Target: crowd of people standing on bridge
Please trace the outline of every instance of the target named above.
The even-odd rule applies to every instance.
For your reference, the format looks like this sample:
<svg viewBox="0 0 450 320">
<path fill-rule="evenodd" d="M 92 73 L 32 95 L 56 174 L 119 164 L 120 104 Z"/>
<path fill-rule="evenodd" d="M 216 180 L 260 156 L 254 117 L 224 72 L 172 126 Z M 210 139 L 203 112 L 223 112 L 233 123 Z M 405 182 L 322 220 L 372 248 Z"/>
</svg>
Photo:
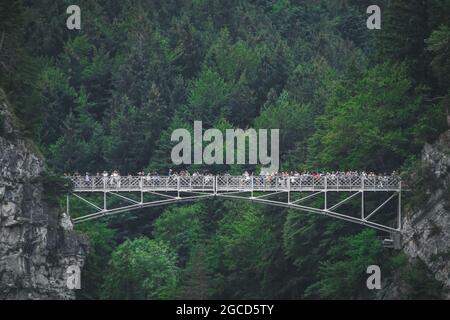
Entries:
<svg viewBox="0 0 450 320">
<path fill-rule="evenodd" d="M 251 171 L 245 171 L 241 175 L 240 184 L 243 185 L 255 178 L 258 183 L 273 183 L 275 180 L 279 182 L 287 179 L 277 179 L 280 178 L 291 178 L 292 183 L 297 180 L 319 182 L 325 180 L 322 178 L 326 177 L 327 181 L 331 183 L 338 181 L 346 181 L 351 182 L 352 180 L 361 178 L 376 181 L 381 185 L 393 178 L 398 178 L 398 174 L 395 171 L 391 174 L 375 174 L 374 172 L 342 171 L 334 171 L 322 173 L 306 171 L 305 172 L 291 171 L 273 172 L 263 171 L 257 174 Z M 210 183 L 214 176 L 225 177 L 231 177 L 232 175 L 228 173 L 213 174 L 206 171 L 195 171 L 191 173 L 187 170 L 181 170 L 177 172 L 169 169 L 165 175 L 154 172 L 148 172 L 147 174 L 143 171 L 138 172 L 135 176 L 141 177 L 147 181 L 158 182 L 162 176 L 174 178 L 179 177 L 205 177 L 205 183 Z M 95 176 L 97 179 L 102 178 L 110 184 L 119 187 L 123 178 L 131 178 L 134 176 L 129 173 L 125 176 L 121 176 L 120 172 L 115 170 L 110 173 L 106 171 L 98 172 L 94 176 L 87 172 L 83 176 L 76 172 L 72 175 L 77 179 L 84 180 L 85 183 L 90 183 Z M 64 174 L 66 177 L 70 177 L 70 174 Z"/>
</svg>

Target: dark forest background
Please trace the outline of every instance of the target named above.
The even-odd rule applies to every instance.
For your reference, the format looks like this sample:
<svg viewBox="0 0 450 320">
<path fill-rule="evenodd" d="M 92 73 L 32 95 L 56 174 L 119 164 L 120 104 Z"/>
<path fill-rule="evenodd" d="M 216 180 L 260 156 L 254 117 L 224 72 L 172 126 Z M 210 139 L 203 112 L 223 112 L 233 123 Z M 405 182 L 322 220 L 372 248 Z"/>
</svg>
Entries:
<svg viewBox="0 0 450 320">
<path fill-rule="evenodd" d="M 425 142 L 431 142 L 447 128 L 450 74 L 450 0 L 347 0 L 325 1 L 255 0 L 243 1 L 198 0 L 50 1 L 5 0 L 0 2 L 0 87 L 5 91 L 21 122 L 24 133 L 38 144 L 52 174 L 119 170 L 122 174 L 153 171 L 164 173 L 173 166 L 170 159 L 170 135 L 175 128 L 192 128 L 193 120 L 202 120 L 205 128 L 280 128 L 281 170 L 366 170 L 378 172 L 409 171 Z M 83 273 L 83 288 L 78 295 L 80 299 L 273 298 L 375 298 L 375 293 L 366 289 L 366 267 L 371 264 L 381 265 L 384 279 L 407 282 L 409 298 L 439 298 L 440 289 L 420 263 L 411 263 L 400 253 L 382 248 L 377 232 L 331 219 L 301 212 L 246 203 L 215 200 L 187 205 L 140 210 L 77 226 L 91 240 L 91 251 Z M 374 3 L 382 9 L 382 30 L 368 30 L 366 8 Z M 73 3 L 81 7 L 81 30 L 68 30 L 66 8 Z M 244 167 L 217 166 L 213 168 L 197 166 L 187 169 L 241 173 Z M 86 207 L 79 203 L 75 210 L 86 213 Z"/>
</svg>

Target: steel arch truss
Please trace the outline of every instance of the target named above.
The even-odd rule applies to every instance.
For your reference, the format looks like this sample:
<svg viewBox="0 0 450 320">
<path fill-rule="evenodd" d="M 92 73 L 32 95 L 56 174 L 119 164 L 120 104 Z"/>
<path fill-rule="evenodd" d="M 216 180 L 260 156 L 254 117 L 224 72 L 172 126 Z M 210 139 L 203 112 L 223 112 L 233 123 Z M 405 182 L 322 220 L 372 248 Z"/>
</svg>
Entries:
<svg viewBox="0 0 450 320">
<path fill-rule="evenodd" d="M 341 200 L 334 203 L 329 200 L 329 195 L 334 191 L 313 191 L 305 192 L 294 200 L 293 199 L 297 192 L 287 191 L 279 191 L 260 195 L 250 191 L 216 193 L 218 197 L 233 199 L 247 200 L 268 205 L 277 206 L 304 211 L 307 212 L 320 214 L 346 221 L 355 223 L 390 233 L 400 233 L 402 228 L 401 221 L 401 191 L 397 191 L 383 192 L 387 199 L 380 203 L 375 209 L 367 210 L 365 197 L 369 194 L 361 189 L 352 191 Z M 377 213 L 393 203 L 396 200 L 396 211 L 394 214 L 396 225 L 394 226 L 373 221 Z M 351 200 L 359 199 L 360 203 L 357 210 L 351 210 L 354 212 L 338 212 L 338 208 L 349 204 Z M 311 202 L 312 199 L 313 204 L 307 204 L 304 202 Z M 276 200 L 271 198 L 277 197 Z"/>
<path fill-rule="evenodd" d="M 75 192 L 67 195 L 67 211 L 70 215 L 70 195 L 71 195 L 87 204 L 96 210 L 95 212 L 79 217 L 72 219 L 75 224 L 115 214 L 139 209 L 164 205 L 168 205 L 177 203 L 193 201 L 214 196 L 214 194 L 210 192 L 184 192 L 180 191 L 175 194 L 172 192 L 166 192 L 140 191 L 140 201 L 124 195 L 119 191 L 102 191 L 103 205 L 101 207 Z M 108 197 L 111 197 L 125 201 L 126 205 L 111 207 L 107 206 Z M 144 200 L 144 196 L 148 194 L 161 198 L 159 199 L 153 199 L 149 201 Z M 94 194 L 97 192 L 92 192 L 89 194 Z"/>
</svg>

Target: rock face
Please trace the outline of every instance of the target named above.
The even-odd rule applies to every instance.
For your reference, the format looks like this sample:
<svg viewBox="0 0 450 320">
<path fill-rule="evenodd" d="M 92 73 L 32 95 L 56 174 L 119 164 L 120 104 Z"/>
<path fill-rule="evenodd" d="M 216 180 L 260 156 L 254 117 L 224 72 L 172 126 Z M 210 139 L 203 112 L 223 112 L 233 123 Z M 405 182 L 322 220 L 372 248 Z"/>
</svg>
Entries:
<svg viewBox="0 0 450 320">
<path fill-rule="evenodd" d="M 46 194 L 41 177 L 44 171 L 44 164 L 43 159 L 28 140 L 20 136 L 13 116 L 6 101 L 4 93 L 0 89 L 0 299 L 75 299 L 75 292 L 67 287 L 67 268 L 74 265 L 81 268 L 84 262 L 87 251 L 87 241 L 74 232 L 70 221 L 58 208 L 47 201 Z"/>
<path fill-rule="evenodd" d="M 437 280 L 442 283 L 445 289 L 450 289 L 450 130 L 441 136 L 439 140 L 432 145 L 426 145 L 423 151 L 418 176 L 415 180 L 420 190 L 414 192 L 424 194 L 423 198 L 420 198 L 417 205 L 412 206 L 408 209 L 404 221 L 403 250 L 410 258 L 420 258 L 434 275 Z"/>
</svg>

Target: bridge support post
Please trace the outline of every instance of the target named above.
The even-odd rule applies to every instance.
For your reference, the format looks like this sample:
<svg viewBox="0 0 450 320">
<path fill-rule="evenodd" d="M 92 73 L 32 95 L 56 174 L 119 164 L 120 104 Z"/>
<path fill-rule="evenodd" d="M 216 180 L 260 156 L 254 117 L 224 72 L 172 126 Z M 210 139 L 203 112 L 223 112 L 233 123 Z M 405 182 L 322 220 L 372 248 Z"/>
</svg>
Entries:
<svg viewBox="0 0 450 320">
<path fill-rule="evenodd" d="M 361 178 L 361 218 L 364 222 L 365 218 L 365 211 L 364 194 L 364 181 L 365 177 L 363 175 Z"/>
<path fill-rule="evenodd" d="M 365 220 L 365 211 L 364 194 L 364 190 L 361 190 L 361 219 L 364 220 Z"/>
<path fill-rule="evenodd" d="M 103 207 L 105 212 L 107 210 L 106 197 L 106 192 L 104 192 L 103 203 Z"/>
<path fill-rule="evenodd" d="M 290 201 L 290 189 L 291 189 L 290 187 L 291 177 L 287 177 L 287 188 L 288 192 L 287 190 L 288 204 L 292 203 Z"/>
</svg>

